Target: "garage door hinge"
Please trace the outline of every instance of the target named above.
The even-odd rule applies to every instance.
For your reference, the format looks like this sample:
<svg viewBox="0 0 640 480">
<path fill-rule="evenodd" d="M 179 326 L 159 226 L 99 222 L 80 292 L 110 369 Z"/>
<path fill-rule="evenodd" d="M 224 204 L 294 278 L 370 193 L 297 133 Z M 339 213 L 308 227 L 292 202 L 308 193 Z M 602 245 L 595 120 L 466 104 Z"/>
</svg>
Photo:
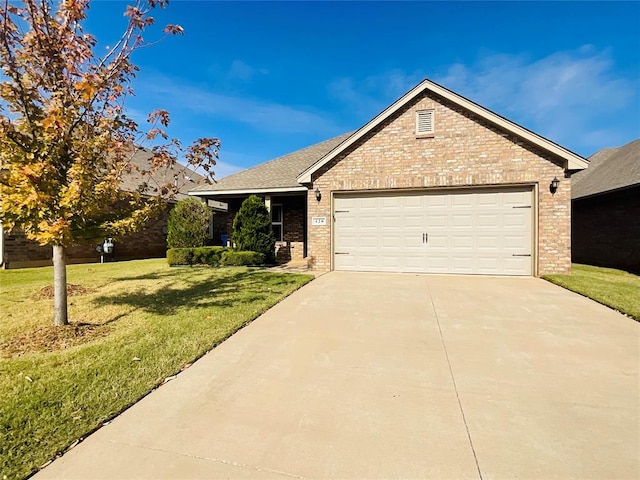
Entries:
<svg viewBox="0 0 640 480">
<path fill-rule="evenodd" d="M 531 254 L 512 254 L 512 256 L 517 257 L 531 257 Z"/>
<path fill-rule="evenodd" d="M 529 208 L 530 210 L 531 206 L 514 206 L 511 208 Z"/>
<path fill-rule="evenodd" d="M 349 254 L 349 252 L 334 252 L 335 255 L 345 255 Z"/>
<path fill-rule="evenodd" d="M 334 214 L 335 213 L 349 213 L 349 210 L 335 210 Z"/>
</svg>

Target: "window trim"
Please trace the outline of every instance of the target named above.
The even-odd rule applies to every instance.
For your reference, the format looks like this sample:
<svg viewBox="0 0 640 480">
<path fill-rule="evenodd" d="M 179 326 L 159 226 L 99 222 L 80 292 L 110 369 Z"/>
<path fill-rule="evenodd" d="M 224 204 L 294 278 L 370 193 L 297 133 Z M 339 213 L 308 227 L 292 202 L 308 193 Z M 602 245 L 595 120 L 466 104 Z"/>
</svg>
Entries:
<svg viewBox="0 0 640 480">
<path fill-rule="evenodd" d="M 274 225 L 280 225 L 281 239 L 276 238 L 276 242 L 280 242 L 284 241 L 284 209 L 282 204 L 271 204 L 271 217 L 272 231 Z M 273 219 L 273 213 L 276 208 L 280 208 L 280 221 L 276 222 Z M 275 237 L 275 232 L 274 235 Z"/>
</svg>

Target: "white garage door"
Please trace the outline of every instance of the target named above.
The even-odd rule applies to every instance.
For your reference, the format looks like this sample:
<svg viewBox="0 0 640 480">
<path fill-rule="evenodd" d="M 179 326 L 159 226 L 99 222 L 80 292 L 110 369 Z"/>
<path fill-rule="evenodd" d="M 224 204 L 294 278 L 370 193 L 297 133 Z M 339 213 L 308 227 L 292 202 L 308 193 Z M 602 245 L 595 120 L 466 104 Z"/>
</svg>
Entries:
<svg viewBox="0 0 640 480">
<path fill-rule="evenodd" d="M 473 274 L 508 275 L 532 275 L 532 188 L 447 191 L 427 193 L 379 194 L 336 194 L 334 201 L 334 269 L 339 270 Z"/>
</svg>

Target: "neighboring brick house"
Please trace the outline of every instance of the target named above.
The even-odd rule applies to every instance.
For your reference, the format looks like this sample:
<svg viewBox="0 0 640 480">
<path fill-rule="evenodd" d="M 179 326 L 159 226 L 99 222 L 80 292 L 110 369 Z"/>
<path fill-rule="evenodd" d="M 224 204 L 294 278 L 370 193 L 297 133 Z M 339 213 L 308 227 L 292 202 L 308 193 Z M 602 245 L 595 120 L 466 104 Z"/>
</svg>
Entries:
<svg viewBox="0 0 640 480">
<path fill-rule="evenodd" d="M 342 270 L 511 275 L 537 275 L 569 272 L 571 263 L 571 174 L 589 166 L 585 159 L 435 83 L 425 80 L 357 131 L 318 144 L 222 179 L 216 185 L 198 187 L 189 192 L 193 195 L 229 202 L 227 231 L 240 202 L 250 194 L 261 195 L 271 209 L 274 227 L 284 258 L 305 258 L 312 267 L 324 270 Z"/>
<path fill-rule="evenodd" d="M 176 202 L 170 202 L 166 210 L 160 214 L 158 218 L 152 219 L 139 231 L 126 237 L 120 241 L 116 241 L 113 254 L 108 256 L 108 260 L 122 260 L 165 257 L 167 246 L 166 242 L 168 213 Z M 30 240 L 20 231 L 15 231 L 10 234 L 3 231 L 0 223 L 0 267 L 5 268 L 17 268 L 34 267 L 51 265 L 52 249 L 48 246 L 41 246 L 37 242 Z M 99 261 L 100 255 L 96 250 L 97 245 L 105 239 L 95 239 L 86 241 L 65 250 L 68 263 L 86 263 Z M 176 201 L 187 197 L 186 190 L 204 182 L 204 177 L 182 165 L 177 165 L 166 171 L 164 177 L 169 178 L 179 175 L 187 184 L 177 196 Z M 132 163 L 143 169 L 148 168 L 149 151 L 140 147 L 132 159 Z M 136 174 L 132 173 L 124 177 L 121 184 L 121 188 L 126 191 L 134 191 L 142 181 Z M 215 211 L 226 212 L 226 205 L 216 202 L 209 202 Z"/>
<path fill-rule="evenodd" d="M 621 269 L 640 274 L 640 138 L 621 147 L 604 149 L 589 157 L 590 164 L 589 169 L 575 175 L 572 193 L 572 256 L 574 262 Z"/>
</svg>

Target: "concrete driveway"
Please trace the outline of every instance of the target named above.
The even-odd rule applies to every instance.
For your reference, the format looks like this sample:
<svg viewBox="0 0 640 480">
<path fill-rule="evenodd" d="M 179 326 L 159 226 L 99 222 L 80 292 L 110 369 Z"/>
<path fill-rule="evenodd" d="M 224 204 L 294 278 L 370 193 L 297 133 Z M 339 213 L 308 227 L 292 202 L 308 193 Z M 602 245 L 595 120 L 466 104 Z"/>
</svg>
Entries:
<svg viewBox="0 0 640 480">
<path fill-rule="evenodd" d="M 636 479 L 640 477 L 640 324 L 591 301 L 539 279 L 344 273 L 335 272 L 322 276 L 281 303 L 164 386 L 147 397 L 38 474 L 35 479 L 140 478 L 277 478 L 588 479 Z"/>
</svg>

